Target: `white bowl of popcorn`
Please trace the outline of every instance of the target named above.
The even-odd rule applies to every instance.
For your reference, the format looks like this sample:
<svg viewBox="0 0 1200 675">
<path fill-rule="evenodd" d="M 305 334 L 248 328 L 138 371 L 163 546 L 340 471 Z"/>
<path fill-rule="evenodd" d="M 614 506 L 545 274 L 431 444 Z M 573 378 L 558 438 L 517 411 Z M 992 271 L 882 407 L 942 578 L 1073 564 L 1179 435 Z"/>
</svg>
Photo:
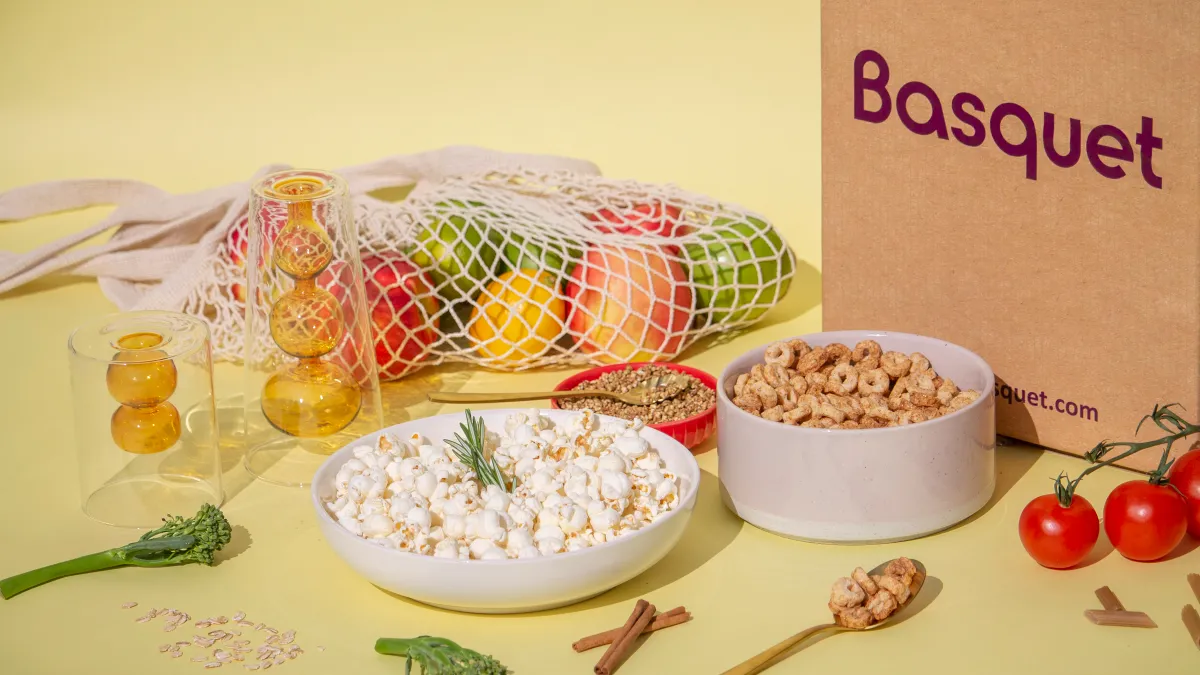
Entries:
<svg viewBox="0 0 1200 675">
<path fill-rule="evenodd" d="M 928 535 L 965 520 L 987 504 L 995 488 L 994 374 L 986 362 L 968 349 L 934 338 L 884 331 L 842 331 L 807 335 L 754 349 L 731 362 L 720 377 L 717 398 L 719 469 L 723 500 L 741 519 L 776 534 L 809 541 L 850 543 L 896 541 Z"/>
<path fill-rule="evenodd" d="M 669 436 L 636 423 L 583 411 L 541 410 L 485 410 L 473 415 L 487 430 L 474 444 L 465 413 L 448 414 L 404 423 L 367 436 L 337 451 L 318 469 L 312 484 L 312 497 L 322 535 L 338 555 L 360 575 L 381 588 L 425 604 L 472 613 L 511 613 L 543 610 L 575 603 L 606 591 L 644 572 L 664 557 L 680 541 L 693 509 L 701 475 L 692 453 Z"/>
</svg>

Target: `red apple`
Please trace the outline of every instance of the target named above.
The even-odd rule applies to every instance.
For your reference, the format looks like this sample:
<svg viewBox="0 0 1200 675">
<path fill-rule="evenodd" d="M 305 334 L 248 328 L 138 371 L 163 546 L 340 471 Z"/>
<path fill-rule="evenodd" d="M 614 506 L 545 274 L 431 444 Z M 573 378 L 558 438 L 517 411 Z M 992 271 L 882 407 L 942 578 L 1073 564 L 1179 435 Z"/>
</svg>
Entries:
<svg viewBox="0 0 1200 675">
<path fill-rule="evenodd" d="M 428 356 L 431 346 L 439 339 L 433 318 L 439 308 L 430 278 L 403 255 L 398 253 L 365 254 L 362 260 L 365 296 L 380 379 L 385 381 L 397 379 L 415 369 L 418 363 Z M 348 301 L 349 275 L 345 263 L 336 260 L 318 278 L 318 284 L 335 295 L 342 303 L 344 316 L 351 316 L 353 308 Z M 341 355 L 357 379 L 365 378 L 361 356 L 352 352 L 356 341 L 346 339 Z"/>
<path fill-rule="evenodd" d="M 612 363 L 661 360 L 672 357 L 679 352 L 693 317 L 693 294 L 684 268 L 660 247 L 621 247 L 602 245 L 589 247 L 572 273 L 565 290 L 572 304 L 569 314 L 569 329 L 584 353 L 594 354 L 601 362 Z"/>
<path fill-rule="evenodd" d="M 237 220 L 229 230 L 225 244 L 226 253 L 231 261 L 241 269 L 240 276 L 243 281 L 231 283 L 230 290 L 231 294 L 237 302 L 244 303 L 246 298 L 245 279 L 245 262 L 248 255 L 248 218 L 244 216 Z"/>
<path fill-rule="evenodd" d="M 587 219 L 596 223 L 595 229 L 599 232 L 607 234 L 613 233 L 622 234 L 651 234 L 667 237 L 673 237 L 680 224 L 681 211 L 678 207 L 655 200 L 648 203 L 637 203 L 602 208 L 594 212 L 583 213 Z"/>
</svg>

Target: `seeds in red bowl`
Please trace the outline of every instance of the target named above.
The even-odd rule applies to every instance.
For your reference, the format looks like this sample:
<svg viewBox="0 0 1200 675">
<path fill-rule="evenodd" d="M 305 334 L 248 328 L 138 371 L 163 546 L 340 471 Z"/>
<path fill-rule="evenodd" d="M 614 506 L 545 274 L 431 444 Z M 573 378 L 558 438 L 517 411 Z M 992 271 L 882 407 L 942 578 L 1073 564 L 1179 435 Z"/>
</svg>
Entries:
<svg viewBox="0 0 1200 675">
<path fill-rule="evenodd" d="M 641 383 L 658 376 L 681 375 L 687 383 L 687 387 L 680 393 L 663 401 L 645 406 L 631 405 L 612 398 L 598 397 L 565 398 L 556 400 L 556 405 L 562 409 L 580 410 L 589 409 L 597 413 L 629 420 L 638 418 L 648 425 L 657 425 L 691 418 L 713 408 L 716 398 L 715 391 L 687 372 L 658 365 L 648 365 L 639 367 L 629 366 L 603 373 L 597 378 L 580 382 L 574 386 L 573 390 L 595 389 L 617 393 L 626 393 Z"/>
</svg>

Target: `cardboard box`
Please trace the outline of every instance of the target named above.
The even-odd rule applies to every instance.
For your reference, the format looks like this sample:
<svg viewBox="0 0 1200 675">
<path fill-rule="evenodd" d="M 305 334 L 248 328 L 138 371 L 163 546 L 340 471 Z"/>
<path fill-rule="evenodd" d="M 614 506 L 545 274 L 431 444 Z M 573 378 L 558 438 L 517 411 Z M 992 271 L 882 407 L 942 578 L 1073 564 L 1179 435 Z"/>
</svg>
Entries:
<svg viewBox="0 0 1200 675">
<path fill-rule="evenodd" d="M 1200 37 L 1200 1 L 1081 0 L 954 3 L 901 0 L 823 0 L 823 316 L 826 329 L 887 328 L 939 337 L 978 351 L 997 372 L 998 433 L 1080 455 L 1102 439 L 1127 440 L 1156 403 L 1179 402 L 1192 422 L 1200 415 Z M 1126 464 L 1145 471 L 1157 464 L 1160 454 L 1149 450 Z M 1164 435 L 1151 425 L 1137 439 Z"/>
</svg>

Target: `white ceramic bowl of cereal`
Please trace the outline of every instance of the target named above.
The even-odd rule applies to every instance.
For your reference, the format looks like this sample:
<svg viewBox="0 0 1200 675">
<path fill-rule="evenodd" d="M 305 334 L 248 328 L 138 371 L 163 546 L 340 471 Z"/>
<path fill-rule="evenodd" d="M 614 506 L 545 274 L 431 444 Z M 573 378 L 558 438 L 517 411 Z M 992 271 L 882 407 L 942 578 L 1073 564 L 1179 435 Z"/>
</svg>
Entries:
<svg viewBox="0 0 1200 675">
<path fill-rule="evenodd" d="M 700 480 L 699 466 L 688 449 L 661 432 L 646 427 L 639 432 L 678 481 L 677 504 L 641 528 L 587 548 L 537 557 L 490 560 L 435 557 L 386 547 L 351 532 L 333 517 L 325 504 L 337 496 L 335 477 L 363 444 L 374 446 L 381 435 L 388 434 L 404 441 L 416 433 L 435 443 L 453 437 L 466 417 L 455 412 L 396 425 L 357 440 L 334 453 L 316 472 L 310 492 L 320 531 L 335 553 L 358 574 L 382 589 L 435 607 L 472 613 L 495 614 L 538 611 L 568 605 L 596 596 L 641 574 L 662 559 L 681 539 L 693 510 Z M 475 413 L 492 430 L 502 430 L 509 415 L 531 411 L 496 409 Z M 560 425 L 582 414 L 577 411 L 537 410 L 539 414 Z M 625 420 L 596 416 L 600 420 L 626 424 Z"/>
<path fill-rule="evenodd" d="M 798 337 L 813 347 L 839 343 L 852 348 L 862 340 L 874 340 L 886 351 L 925 354 L 936 373 L 955 382 L 959 388 L 983 393 L 976 400 L 940 417 L 909 425 L 864 429 L 808 428 L 767 420 L 740 408 L 733 402 L 736 378 L 763 361 L 770 344 L 748 352 L 730 363 L 720 376 L 717 399 L 719 472 L 724 504 L 745 521 L 775 534 L 809 541 L 843 543 L 884 542 L 916 538 L 942 530 L 971 517 L 991 499 L 995 485 L 994 374 L 985 361 L 967 349 L 941 340 L 910 334 L 880 331 L 846 331 L 812 334 Z"/>
</svg>

